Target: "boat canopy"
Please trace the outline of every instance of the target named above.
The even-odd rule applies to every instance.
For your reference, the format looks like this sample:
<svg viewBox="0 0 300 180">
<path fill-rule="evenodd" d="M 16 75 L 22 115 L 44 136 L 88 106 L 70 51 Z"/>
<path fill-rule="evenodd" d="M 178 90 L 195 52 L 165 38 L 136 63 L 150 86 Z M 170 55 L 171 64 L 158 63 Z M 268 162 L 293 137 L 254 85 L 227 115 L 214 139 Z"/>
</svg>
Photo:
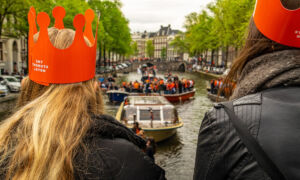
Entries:
<svg viewBox="0 0 300 180">
<path fill-rule="evenodd" d="M 135 106 L 138 105 L 170 105 L 172 106 L 169 102 L 168 100 L 161 96 L 130 96 L 129 98 L 128 96 L 128 100 L 130 104 L 131 105 Z"/>
<path fill-rule="evenodd" d="M 126 119 L 129 123 L 131 123 L 135 121 L 140 122 L 144 122 L 151 121 L 152 117 L 151 115 L 154 115 L 153 116 L 153 122 L 156 123 L 166 123 L 164 122 L 171 123 L 176 118 L 177 112 L 174 106 L 169 103 L 164 97 L 158 96 L 131 96 L 133 97 L 128 97 L 129 103 L 129 105 L 124 106 L 124 109 L 122 113 L 122 120 Z M 152 114 L 151 113 L 152 110 Z"/>
</svg>

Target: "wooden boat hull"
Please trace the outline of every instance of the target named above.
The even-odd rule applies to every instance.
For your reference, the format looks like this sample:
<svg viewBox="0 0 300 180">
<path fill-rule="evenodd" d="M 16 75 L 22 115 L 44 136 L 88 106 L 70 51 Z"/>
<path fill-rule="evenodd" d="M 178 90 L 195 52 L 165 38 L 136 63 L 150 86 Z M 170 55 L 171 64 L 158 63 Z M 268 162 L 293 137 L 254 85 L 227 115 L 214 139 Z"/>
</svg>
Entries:
<svg viewBox="0 0 300 180">
<path fill-rule="evenodd" d="M 212 95 L 209 91 L 207 94 L 207 96 L 211 101 L 216 102 L 223 102 L 228 101 L 228 99 L 224 97 L 213 94 Z"/>
<path fill-rule="evenodd" d="M 181 123 L 173 127 L 164 128 L 156 129 L 143 129 L 145 133 L 146 136 L 148 137 L 152 137 L 154 138 L 156 142 L 160 142 L 168 139 L 175 135 L 177 131 L 177 128 L 179 128 L 183 126 L 183 124 Z"/>
<path fill-rule="evenodd" d="M 186 92 L 185 92 L 181 94 L 165 94 L 163 95 L 168 101 L 172 103 L 181 102 L 188 100 L 195 95 L 195 90 L 192 91 Z"/>
</svg>

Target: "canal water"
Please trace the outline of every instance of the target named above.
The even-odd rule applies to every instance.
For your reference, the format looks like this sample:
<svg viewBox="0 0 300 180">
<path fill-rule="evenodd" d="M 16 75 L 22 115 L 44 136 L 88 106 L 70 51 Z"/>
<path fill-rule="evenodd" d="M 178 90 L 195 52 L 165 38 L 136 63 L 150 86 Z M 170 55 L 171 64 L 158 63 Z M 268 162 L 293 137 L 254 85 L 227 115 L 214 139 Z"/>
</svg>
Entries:
<svg viewBox="0 0 300 180">
<path fill-rule="evenodd" d="M 207 98 L 206 89 L 206 84 L 207 78 L 196 73 L 174 73 L 180 77 L 184 77 L 188 79 L 193 79 L 195 82 L 196 93 L 194 99 L 188 101 L 181 104 L 176 104 L 176 107 L 181 118 L 185 126 L 177 130 L 177 134 L 171 138 L 163 142 L 158 144 L 157 148 L 157 152 L 155 155 L 155 160 L 158 165 L 165 169 L 167 179 L 174 180 L 191 180 L 193 176 L 197 142 L 199 129 L 203 118 L 206 112 L 212 107 L 213 103 Z M 120 81 L 127 80 L 129 81 L 140 80 L 141 76 L 136 73 L 129 73 L 131 74 L 121 76 Z M 108 105 L 106 111 L 106 112 L 114 117 L 119 107 L 117 106 Z M 158 74 L 158 76 L 162 76 L 162 74 Z"/>
</svg>

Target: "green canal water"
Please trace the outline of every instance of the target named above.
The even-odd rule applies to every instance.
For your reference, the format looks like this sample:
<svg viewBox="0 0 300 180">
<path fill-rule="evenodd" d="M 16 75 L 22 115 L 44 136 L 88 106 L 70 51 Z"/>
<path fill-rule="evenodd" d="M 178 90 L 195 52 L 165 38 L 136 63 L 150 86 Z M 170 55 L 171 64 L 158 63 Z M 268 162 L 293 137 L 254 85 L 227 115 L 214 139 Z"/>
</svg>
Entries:
<svg viewBox="0 0 300 180">
<path fill-rule="evenodd" d="M 196 90 L 195 99 L 185 102 L 182 104 L 176 104 L 179 115 L 182 119 L 184 126 L 177 130 L 177 134 L 171 138 L 163 142 L 158 144 L 157 151 L 155 155 L 155 160 L 158 165 L 165 169 L 166 173 L 167 179 L 174 180 L 192 180 L 193 175 L 198 134 L 201 123 L 206 111 L 212 108 L 213 103 L 206 97 L 206 85 L 207 77 L 202 76 L 197 73 L 174 73 L 181 77 L 195 80 L 195 86 Z M 131 73 L 127 75 L 121 75 L 120 81 L 125 80 L 133 81 L 136 80 L 140 80 L 141 76 L 136 73 Z M 118 106 L 107 105 L 106 110 L 107 113 L 114 117 L 118 109 Z M 162 77 L 162 74 L 157 75 Z"/>
</svg>

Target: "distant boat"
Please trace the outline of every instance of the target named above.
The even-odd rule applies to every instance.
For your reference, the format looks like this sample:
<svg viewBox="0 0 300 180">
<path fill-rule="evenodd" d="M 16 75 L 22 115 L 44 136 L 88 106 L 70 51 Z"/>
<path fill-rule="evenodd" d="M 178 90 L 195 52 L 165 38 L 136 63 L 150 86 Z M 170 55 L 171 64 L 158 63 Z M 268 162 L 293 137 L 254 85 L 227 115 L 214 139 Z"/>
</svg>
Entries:
<svg viewBox="0 0 300 180">
<path fill-rule="evenodd" d="M 217 94 L 212 94 L 211 92 L 207 92 L 207 96 L 211 101 L 216 102 L 224 102 L 229 100 L 227 98 L 222 96 L 218 96 Z"/>
<path fill-rule="evenodd" d="M 105 93 L 109 96 L 108 97 L 110 102 L 113 103 L 120 103 L 124 101 L 125 97 L 126 97 L 130 94 L 128 92 L 117 90 L 110 90 Z"/>
<path fill-rule="evenodd" d="M 194 97 L 196 90 L 194 89 L 191 91 L 189 91 L 178 94 L 165 94 L 161 95 L 164 96 L 168 101 L 172 103 L 183 102 L 192 98 L 193 97 Z"/>
<path fill-rule="evenodd" d="M 125 106 L 125 102 L 122 103 L 116 115 L 116 119 L 127 126 L 129 128 L 133 127 L 134 122 L 138 122 L 140 127 L 141 127 L 147 137 L 153 137 L 157 143 L 158 142 L 163 141 L 175 135 L 177 129 L 183 126 L 183 124 L 178 116 L 176 108 L 171 104 L 162 96 L 129 96 L 126 101 L 127 103 Z"/>
</svg>

